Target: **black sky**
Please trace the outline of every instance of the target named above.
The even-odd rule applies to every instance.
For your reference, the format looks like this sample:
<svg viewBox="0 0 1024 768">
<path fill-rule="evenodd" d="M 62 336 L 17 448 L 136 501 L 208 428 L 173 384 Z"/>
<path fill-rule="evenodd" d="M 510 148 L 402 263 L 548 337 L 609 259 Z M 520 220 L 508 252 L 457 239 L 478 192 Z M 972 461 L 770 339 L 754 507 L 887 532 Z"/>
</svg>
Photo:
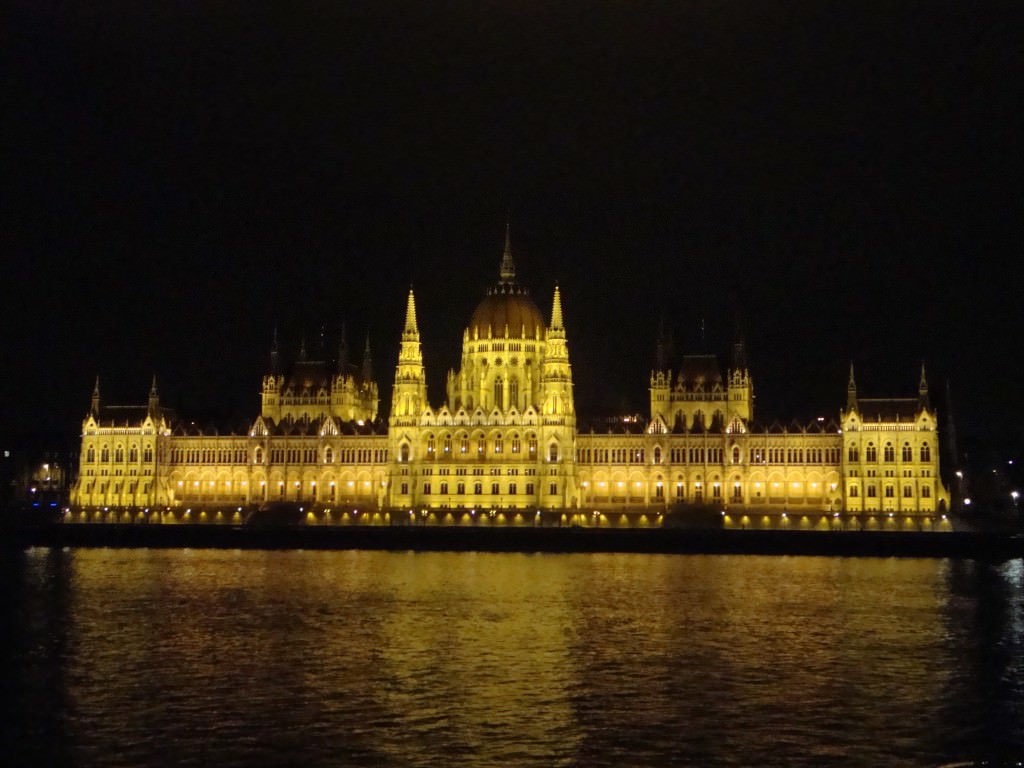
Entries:
<svg viewBox="0 0 1024 768">
<path fill-rule="evenodd" d="M 978 435 L 1022 434 L 1020 263 L 1024 255 L 1021 75 L 1024 55 L 1013 3 L 961 2 L 497 2 L 25 2 L 12 8 L 0 57 L 3 104 L 2 436 L 75 433 L 97 373 L 108 401 L 144 401 L 151 373 L 159 374 L 164 400 L 198 416 L 254 415 L 272 328 L 293 348 L 325 327 L 332 350 L 342 320 L 355 347 L 369 331 L 385 404 L 389 397 L 407 286 L 415 284 L 432 400 L 440 401 L 444 371 L 456 364 L 462 330 L 485 287 L 495 279 L 508 209 L 520 275 L 547 313 L 555 280 L 562 288 L 580 411 L 591 413 L 646 409 L 646 383 L 662 316 L 682 351 L 699 351 L 698 325 L 705 317 L 711 351 L 726 353 L 737 315 L 745 329 L 761 414 L 786 418 L 836 414 L 844 399 L 847 365 L 854 360 L 862 392 L 912 395 L 923 358 L 936 390 L 951 380 L 960 431 Z"/>
</svg>

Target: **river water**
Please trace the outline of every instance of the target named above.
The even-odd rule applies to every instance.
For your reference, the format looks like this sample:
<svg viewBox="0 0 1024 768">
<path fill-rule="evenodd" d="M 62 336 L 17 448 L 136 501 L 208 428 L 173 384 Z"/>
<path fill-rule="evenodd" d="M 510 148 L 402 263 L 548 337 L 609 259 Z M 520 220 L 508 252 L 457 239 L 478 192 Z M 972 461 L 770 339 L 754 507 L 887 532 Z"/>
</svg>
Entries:
<svg viewBox="0 0 1024 768">
<path fill-rule="evenodd" d="M 145 766 L 513 766 L 820 765 L 931 766 L 964 760 L 1024 760 L 1024 568 L 1020 559 L 997 565 L 969 561 L 784 557 L 80 549 L 4 553 L 2 618 L 5 765 Z"/>
</svg>

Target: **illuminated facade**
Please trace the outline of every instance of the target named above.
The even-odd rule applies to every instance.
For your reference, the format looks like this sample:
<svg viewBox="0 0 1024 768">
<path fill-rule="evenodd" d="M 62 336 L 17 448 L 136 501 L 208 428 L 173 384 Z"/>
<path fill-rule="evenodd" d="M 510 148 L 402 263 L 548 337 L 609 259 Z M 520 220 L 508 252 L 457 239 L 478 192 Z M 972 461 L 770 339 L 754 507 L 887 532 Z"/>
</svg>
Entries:
<svg viewBox="0 0 1024 768">
<path fill-rule="evenodd" d="M 388 420 L 378 418 L 379 394 L 367 346 L 360 372 L 350 365 L 344 343 L 334 364 L 308 358 L 304 343 L 291 372 L 281 373 L 276 334 L 269 373 L 263 380 L 261 413 L 245 432 L 223 435 L 189 427 L 160 405 L 155 379 L 147 407 L 101 407 L 98 381 L 83 427 L 80 470 L 68 518 L 75 521 L 241 522 L 249 510 L 274 501 L 300 505 L 309 522 L 321 524 L 403 524 L 653 526 L 683 524 L 689 518 L 713 513 L 726 527 L 899 529 L 927 530 L 947 528 L 948 493 L 939 477 L 937 417 L 930 405 L 923 367 L 916 399 L 859 398 L 851 367 L 846 406 L 835 423 L 758 425 L 754 417 L 754 385 L 740 341 L 724 376 L 714 355 L 688 355 L 674 371 L 661 359 L 650 377 L 650 414 L 577 425 L 567 336 L 559 287 L 555 287 L 547 320 L 518 281 L 507 234 L 498 280 L 477 307 L 463 333 L 460 368 L 447 374 L 445 401 L 435 408 L 428 399 L 414 293 L 409 291 Z"/>
</svg>

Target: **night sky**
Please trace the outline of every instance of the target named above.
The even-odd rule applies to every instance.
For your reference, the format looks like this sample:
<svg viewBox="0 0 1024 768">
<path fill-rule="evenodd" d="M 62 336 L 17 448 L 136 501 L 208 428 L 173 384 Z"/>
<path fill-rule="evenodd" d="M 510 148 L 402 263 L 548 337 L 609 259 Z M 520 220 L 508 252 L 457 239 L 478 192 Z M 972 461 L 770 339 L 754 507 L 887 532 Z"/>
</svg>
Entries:
<svg viewBox="0 0 1024 768">
<path fill-rule="evenodd" d="M 727 352 L 738 320 L 745 332 L 761 417 L 837 416 L 852 359 L 863 395 L 914 395 L 922 359 L 938 396 L 950 380 L 960 434 L 992 439 L 1022 434 L 1021 289 L 1024 231 L 1021 79 L 1024 53 L 1013 3 L 931 2 L 594 2 L 89 2 L 16 2 L 0 33 L 2 346 L 0 438 L 75 437 L 97 373 L 106 402 L 141 403 L 156 372 L 164 402 L 199 420 L 254 417 L 274 325 L 289 356 L 304 335 L 315 350 L 323 326 L 332 356 L 342 321 L 355 351 L 369 332 L 383 405 L 388 405 L 408 285 L 415 285 L 432 402 L 442 400 L 444 373 L 458 362 L 462 331 L 486 287 L 496 280 L 507 214 L 520 276 L 547 316 L 554 282 L 561 285 L 580 413 L 647 412 L 647 385 L 659 322 L 672 332 L 678 352 Z"/>
</svg>

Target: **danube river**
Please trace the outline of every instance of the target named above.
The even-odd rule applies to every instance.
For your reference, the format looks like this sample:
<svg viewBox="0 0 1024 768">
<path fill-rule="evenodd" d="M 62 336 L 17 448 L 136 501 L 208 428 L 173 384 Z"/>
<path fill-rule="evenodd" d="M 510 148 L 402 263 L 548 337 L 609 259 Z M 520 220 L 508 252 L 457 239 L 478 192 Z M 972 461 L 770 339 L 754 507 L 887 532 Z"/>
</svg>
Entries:
<svg viewBox="0 0 1024 768">
<path fill-rule="evenodd" d="M 780 765 L 935 766 L 957 761 L 1024 759 L 1024 568 L 1020 559 L 995 565 L 956 560 L 586 554 L 563 555 L 191 550 L 37 549 L 4 554 L 2 604 L 5 765 L 148 766 L 555 766 Z"/>
</svg>

